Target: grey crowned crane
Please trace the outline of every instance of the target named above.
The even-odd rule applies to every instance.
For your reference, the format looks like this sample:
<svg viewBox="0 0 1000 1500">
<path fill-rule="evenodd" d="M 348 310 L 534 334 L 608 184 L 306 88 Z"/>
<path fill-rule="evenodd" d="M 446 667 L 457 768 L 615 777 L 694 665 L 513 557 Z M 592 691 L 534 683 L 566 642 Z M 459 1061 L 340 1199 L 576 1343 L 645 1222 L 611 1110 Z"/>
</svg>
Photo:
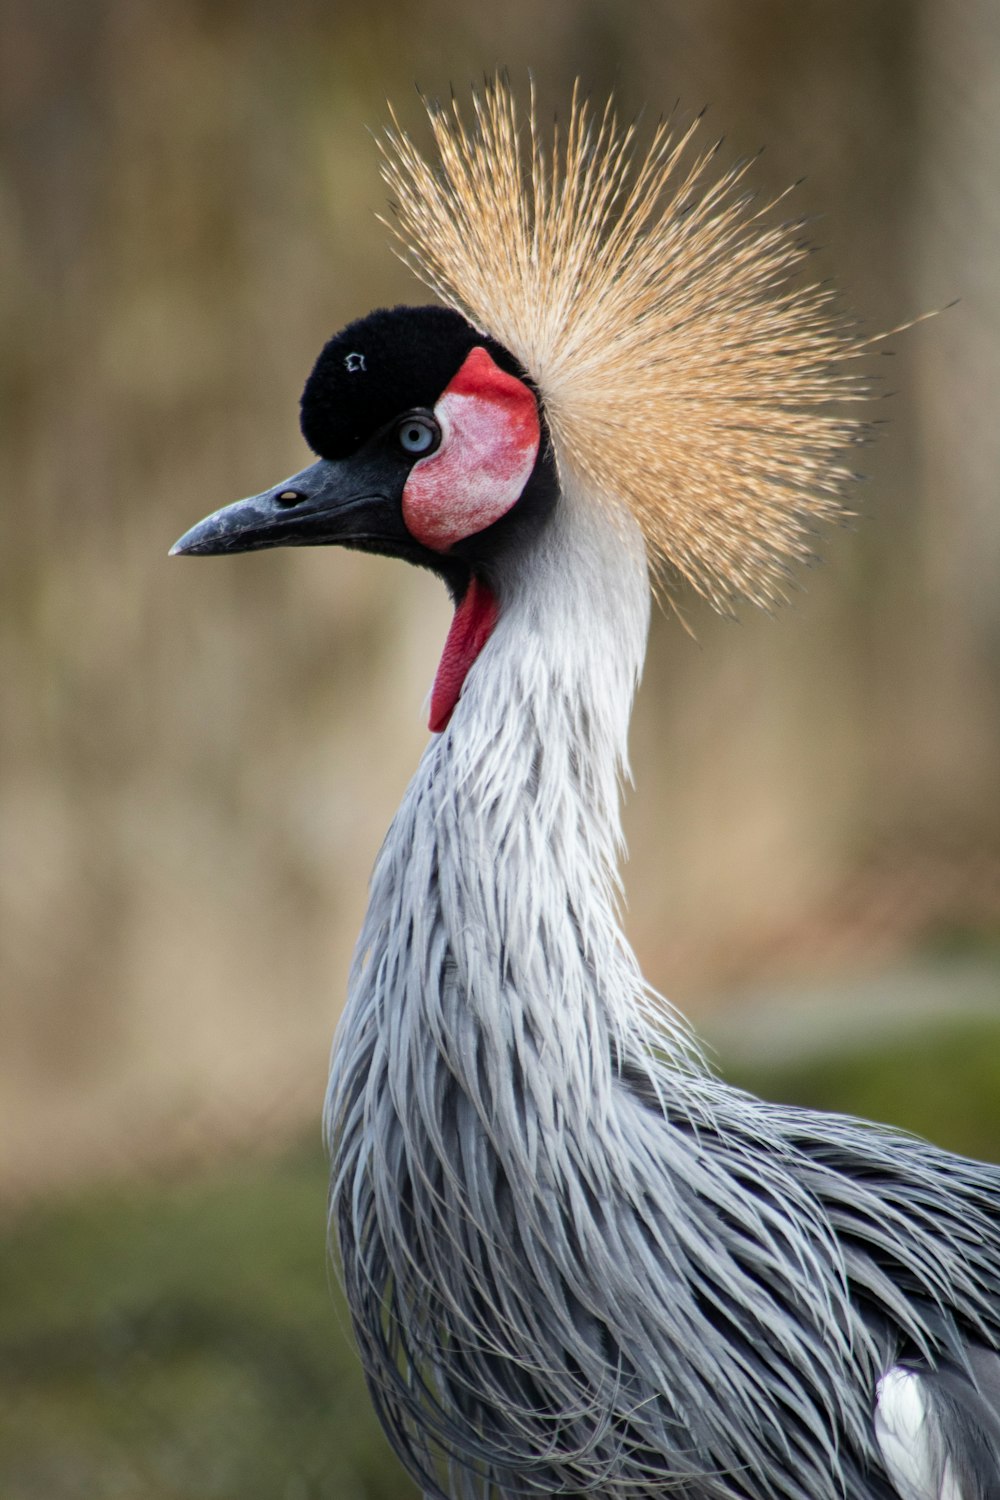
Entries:
<svg viewBox="0 0 1000 1500">
<path fill-rule="evenodd" d="M 653 574 L 680 575 L 716 605 L 778 598 L 786 568 L 808 555 L 814 523 L 835 517 L 849 475 L 841 456 L 861 430 L 842 403 L 863 398 L 858 341 L 820 289 L 795 279 L 806 251 L 796 231 L 742 193 L 743 167 L 715 179 L 685 133 L 657 128 L 648 147 L 577 97 L 550 145 L 499 82 L 477 95 L 471 125 L 456 106 L 430 109 L 438 159 L 430 165 L 396 126 L 382 143 L 402 251 L 441 303 L 372 312 L 328 341 L 303 391 L 301 427 L 318 460 L 272 489 L 216 512 L 183 536 L 175 552 L 211 555 L 277 546 L 337 544 L 402 558 L 439 573 L 456 605 L 431 697 L 431 740 L 378 856 L 332 1065 L 326 1116 L 333 1158 L 331 1209 L 351 1314 L 372 1396 L 393 1445 L 428 1496 L 671 1496 L 702 1500 L 998 1500 L 1000 1478 L 1000 1171 L 859 1120 L 772 1105 L 727 1086 L 710 1072 L 681 1020 L 647 988 L 618 923 L 619 794 L 630 709 L 645 650 Z"/>
</svg>

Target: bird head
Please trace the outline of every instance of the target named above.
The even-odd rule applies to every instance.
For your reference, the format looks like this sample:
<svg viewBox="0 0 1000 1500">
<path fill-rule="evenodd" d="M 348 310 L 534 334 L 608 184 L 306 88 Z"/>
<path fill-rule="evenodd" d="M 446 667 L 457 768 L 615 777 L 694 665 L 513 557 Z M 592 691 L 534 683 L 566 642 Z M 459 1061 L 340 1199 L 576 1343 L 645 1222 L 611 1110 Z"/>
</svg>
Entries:
<svg viewBox="0 0 1000 1500">
<path fill-rule="evenodd" d="M 460 601 L 476 573 L 488 580 L 496 557 L 525 544 L 556 502 L 557 480 L 536 389 L 512 355 L 450 308 L 427 306 L 382 309 L 352 323 L 326 343 L 306 384 L 301 401 L 301 427 L 318 461 L 271 489 L 221 509 L 197 524 L 175 544 L 172 554 L 211 555 L 281 546 L 334 544 L 401 558 L 437 571 Z"/>
<path fill-rule="evenodd" d="M 457 604 L 458 687 L 502 607 L 491 585 L 499 565 L 526 552 L 567 491 L 640 529 L 653 570 L 684 578 L 719 609 L 742 597 L 765 605 L 779 599 L 790 564 L 810 558 L 815 524 L 839 515 L 841 492 L 852 477 L 841 456 L 865 431 L 842 407 L 868 393 L 850 364 L 865 346 L 833 311 L 829 288 L 796 282 L 809 250 L 794 224 L 771 222 L 768 209 L 740 190 L 746 163 L 712 179 L 713 151 L 691 156 L 695 123 L 679 133 L 661 124 L 641 155 L 632 129 L 618 127 L 611 105 L 596 113 L 575 93 L 565 128 L 544 144 L 532 100 L 525 128 L 508 85 L 497 80 L 475 99 L 471 126 L 457 107 L 429 107 L 438 160 L 429 163 L 397 126 L 383 140 L 384 175 L 396 199 L 393 232 L 402 255 L 446 305 L 380 310 L 351 324 L 326 344 L 304 389 L 302 431 L 319 459 L 272 489 L 218 511 L 180 538 L 174 553 L 213 554 L 277 546 L 333 543 L 397 556 L 433 569 L 445 579 Z M 432 728 L 446 724 L 454 701 L 434 690 Z"/>
<path fill-rule="evenodd" d="M 431 728 L 445 728 L 469 667 L 488 636 L 499 610 L 493 581 L 500 561 L 525 548 L 556 504 L 559 486 L 537 394 L 515 357 L 453 310 L 438 306 L 384 308 L 352 323 L 326 343 L 306 384 L 301 401 L 301 426 L 318 461 L 265 492 L 224 507 L 194 526 L 172 547 L 172 555 L 216 555 L 282 546 L 334 544 L 400 558 L 429 568 L 445 579 L 458 610 L 431 707 Z"/>
</svg>

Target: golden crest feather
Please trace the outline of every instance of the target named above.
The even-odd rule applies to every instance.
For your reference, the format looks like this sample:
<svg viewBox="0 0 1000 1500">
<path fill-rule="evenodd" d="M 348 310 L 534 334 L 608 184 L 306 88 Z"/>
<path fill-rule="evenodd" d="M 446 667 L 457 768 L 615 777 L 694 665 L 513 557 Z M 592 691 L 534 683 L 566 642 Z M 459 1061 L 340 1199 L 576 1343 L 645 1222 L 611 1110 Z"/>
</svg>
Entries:
<svg viewBox="0 0 1000 1500">
<path fill-rule="evenodd" d="M 844 449 L 862 438 L 864 424 L 832 409 L 868 396 L 851 362 L 864 346 L 836 314 L 831 290 L 794 279 L 809 251 L 795 226 L 773 222 L 773 201 L 761 207 L 740 190 L 746 163 L 712 178 L 717 148 L 697 153 L 692 143 L 699 121 L 678 132 L 662 122 L 640 151 L 635 126 L 619 126 L 611 102 L 596 112 L 575 88 L 567 121 L 543 142 L 534 94 L 523 122 L 507 82 L 495 80 L 473 96 L 471 126 L 456 103 L 427 106 L 439 160 L 427 161 L 395 120 L 381 143 L 384 177 L 395 199 L 393 231 L 403 258 L 440 298 L 510 350 L 537 384 L 559 467 L 610 507 L 625 505 L 640 523 L 654 564 L 674 569 L 720 609 L 741 596 L 765 604 L 779 599 L 790 564 L 810 558 L 814 525 L 841 515 L 841 495 L 853 475 L 843 462 Z"/>
</svg>

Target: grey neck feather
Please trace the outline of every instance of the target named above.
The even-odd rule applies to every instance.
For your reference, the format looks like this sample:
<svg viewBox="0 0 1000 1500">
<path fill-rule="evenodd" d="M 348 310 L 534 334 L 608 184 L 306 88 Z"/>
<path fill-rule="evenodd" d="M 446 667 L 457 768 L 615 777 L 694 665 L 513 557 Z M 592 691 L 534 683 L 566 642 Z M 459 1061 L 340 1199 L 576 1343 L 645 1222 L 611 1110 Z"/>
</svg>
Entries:
<svg viewBox="0 0 1000 1500">
<path fill-rule="evenodd" d="M 371 1390 L 393 1443 L 429 1494 L 472 1496 L 571 1493 L 653 1497 L 668 1483 L 691 1500 L 766 1494 L 798 1500 L 889 1495 L 874 1480 L 870 1392 L 891 1351 L 882 1317 L 862 1317 L 848 1281 L 862 1277 L 871 1305 L 894 1296 L 878 1267 L 848 1266 L 823 1197 L 868 1223 L 898 1259 L 910 1250 L 932 1298 L 955 1267 L 930 1263 L 927 1244 L 895 1233 L 882 1203 L 845 1189 L 828 1164 L 803 1156 L 799 1119 L 727 1089 L 708 1074 L 680 1021 L 647 990 L 616 918 L 620 777 L 626 769 L 626 731 L 649 623 L 649 590 L 638 532 L 568 493 L 532 553 L 497 581 L 501 618 L 469 676 L 449 728 L 430 743 L 379 854 L 332 1064 L 327 1115 L 334 1165 L 330 1215 L 339 1240 L 348 1300 Z M 900 1163 L 900 1150 L 838 1125 L 832 1148 Z M 920 1348 L 928 1339 L 919 1314 L 897 1296 L 893 1318 Z M 767 1488 L 743 1488 L 739 1473 L 775 1474 Z"/>
</svg>

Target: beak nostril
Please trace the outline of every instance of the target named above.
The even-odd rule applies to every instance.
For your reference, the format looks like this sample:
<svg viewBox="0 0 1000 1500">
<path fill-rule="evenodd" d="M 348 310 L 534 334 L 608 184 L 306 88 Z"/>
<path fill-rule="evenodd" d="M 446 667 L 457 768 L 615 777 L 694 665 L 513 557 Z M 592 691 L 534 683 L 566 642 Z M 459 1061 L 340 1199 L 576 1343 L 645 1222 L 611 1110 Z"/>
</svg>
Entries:
<svg viewBox="0 0 1000 1500">
<path fill-rule="evenodd" d="M 303 502 L 307 497 L 303 492 L 293 489 L 284 489 L 276 494 L 274 498 L 277 504 L 285 508 L 291 508 Z"/>
</svg>

